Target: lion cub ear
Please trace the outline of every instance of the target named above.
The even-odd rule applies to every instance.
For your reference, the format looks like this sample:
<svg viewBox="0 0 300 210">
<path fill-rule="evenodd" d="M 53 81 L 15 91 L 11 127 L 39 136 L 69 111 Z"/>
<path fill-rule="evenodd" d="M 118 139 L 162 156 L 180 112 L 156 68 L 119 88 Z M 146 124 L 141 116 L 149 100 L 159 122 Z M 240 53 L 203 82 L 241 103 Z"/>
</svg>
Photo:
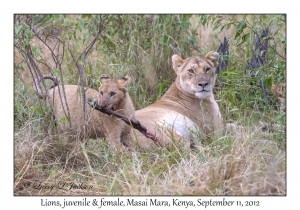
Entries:
<svg viewBox="0 0 300 210">
<path fill-rule="evenodd" d="M 118 84 L 120 88 L 124 88 L 127 89 L 128 85 L 131 81 L 131 78 L 128 76 L 126 76 L 118 80 Z"/>
<path fill-rule="evenodd" d="M 105 74 L 101 75 L 100 78 L 101 82 L 102 82 L 107 79 L 109 79 L 109 77 Z"/>
<path fill-rule="evenodd" d="M 177 75 L 179 73 L 179 69 L 182 65 L 184 62 L 184 61 L 179 55 L 175 54 L 172 56 L 172 62 L 173 68 Z"/>
<path fill-rule="evenodd" d="M 219 54 L 216 52 L 212 51 L 208 53 L 205 57 L 206 59 L 210 60 L 214 63 L 214 67 L 217 67 L 219 63 Z"/>
</svg>

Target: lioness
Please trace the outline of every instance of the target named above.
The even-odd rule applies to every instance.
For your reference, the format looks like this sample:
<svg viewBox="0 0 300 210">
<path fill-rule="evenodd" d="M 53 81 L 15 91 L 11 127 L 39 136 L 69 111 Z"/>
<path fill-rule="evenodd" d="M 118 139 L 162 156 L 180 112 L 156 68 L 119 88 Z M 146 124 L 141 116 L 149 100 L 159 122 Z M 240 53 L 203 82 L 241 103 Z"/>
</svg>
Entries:
<svg viewBox="0 0 300 210">
<path fill-rule="evenodd" d="M 219 54 L 216 52 L 209 52 L 204 58 L 199 56 L 191 57 L 184 60 L 178 55 L 173 55 L 172 58 L 173 68 L 177 75 L 177 77 L 175 81 L 161 99 L 146 107 L 135 112 L 135 117 L 149 130 L 156 133 L 157 137 L 167 144 L 170 144 L 170 136 L 173 135 L 177 138 L 181 138 L 189 140 L 192 142 L 191 146 L 195 146 L 192 140 L 197 139 L 197 134 L 199 133 L 207 135 L 220 132 L 222 128 L 221 116 L 218 105 L 214 98 L 213 92 L 215 71 L 219 60 Z M 146 138 L 137 131 L 140 145 L 146 148 L 150 148 L 153 146 L 153 142 Z"/>
<path fill-rule="evenodd" d="M 64 85 L 67 101 L 70 113 L 71 129 L 67 120 L 68 113 L 63 93 L 62 86 L 57 86 L 57 82 L 56 78 L 50 75 L 43 75 L 44 79 L 50 79 L 54 81 L 54 86 L 48 92 L 48 97 L 56 118 L 62 131 L 68 131 L 72 129 L 77 130 L 76 134 L 82 136 L 84 121 L 83 104 L 80 91 L 80 87 L 76 85 Z M 130 117 L 134 115 L 135 109 L 127 90 L 128 85 L 130 81 L 129 77 L 118 79 L 110 79 L 105 74 L 100 77 L 101 81 L 101 85 L 99 88 L 99 92 L 90 88 L 85 88 L 86 99 L 93 98 L 97 100 L 100 107 L 104 107 L 111 109 L 124 115 Z M 123 144 L 130 147 L 132 146 L 131 139 L 131 127 L 121 120 L 115 117 L 107 115 L 91 108 L 87 103 L 85 103 L 87 115 L 87 137 L 92 138 L 103 137 L 110 143 L 117 145 Z M 47 94 L 43 94 L 39 87 L 40 78 L 35 81 L 34 89 L 37 95 L 41 98 L 45 98 Z"/>
</svg>

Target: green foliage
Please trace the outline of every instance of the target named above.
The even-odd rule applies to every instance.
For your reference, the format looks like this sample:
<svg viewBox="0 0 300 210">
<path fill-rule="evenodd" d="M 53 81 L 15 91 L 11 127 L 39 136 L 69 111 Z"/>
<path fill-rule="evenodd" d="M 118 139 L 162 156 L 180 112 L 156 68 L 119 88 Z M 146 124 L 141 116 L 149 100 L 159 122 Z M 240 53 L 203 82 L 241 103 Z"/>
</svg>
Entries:
<svg viewBox="0 0 300 210">
<path fill-rule="evenodd" d="M 285 45 L 285 15 L 127 15 L 83 15 L 15 15 L 15 45 L 24 60 L 16 66 L 20 69 L 26 68 L 26 49 L 30 51 L 39 64 L 49 64 L 49 58 L 53 59 L 51 55 L 46 58 L 46 53 L 49 49 L 40 45 L 33 45 L 33 42 L 41 42 L 35 36 L 40 35 L 42 39 L 49 40 L 48 44 L 57 43 L 59 36 L 64 48 L 60 48 L 60 55 L 63 54 L 61 67 L 56 61 L 55 66 L 47 70 L 66 83 L 77 84 L 79 78 L 78 73 L 76 59 L 80 61 L 79 57 L 96 35 L 99 28 L 99 17 L 109 21 L 101 28 L 101 35 L 97 38 L 94 49 L 88 55 L 84 68 L 87 84 L 96 90 L 99 86 L 99 75 L 106 74 L 112 77 L 122 77 L 129 74 L 134 82 L 130 85 L 129 90 L 137 110 L 159 99 L 173 82 L 176 76 L 171 67 L 171 56 L 176 53 L 185 58 L 190 56 L 196 48 L 203 51 L 197 37 L 201 27 L 211 27 L 217 35 L 225 30 L 233 31 L 232 37 L 229 37 L 229 60 L 228 69 L 218 76 L 216 89 L 218 98 L 225 101 L 220 107 L 230 105 L 230 109 L 238 108 L 270 111 L 274 109 L 278 111 L 280 104 L 272 94 L 270 98 L 266 100 L 266 93 L 258 86 L 261 78 L 270 91 L 273 84 L 278 85 L 286 82 Z M 263 39 L 268 40 L 269 45 L 265 65 L 257 70 L 259 78 L 250 78 L 251 72 L 244 74 L 244 70 L 251 59 L 256 35 L 260 35 L 264 28 L 269 28 L 269 35 Z M 197 28 L 191 24 L 191 18 L 198 20 L 200 24 Z M 61 28 L 62 33 L 58 35 L 54 33 L 57 28 Z M 29 26 L 32 21 L 34 27 Z"/>
<path fill-rule="evenodd" d="M 271 103 L 266 101 L 265 94 L 257 85 L 259 80 L 243 74 L 245 68 L 251 59 L 256 35 L 260 35 L 263 29 L 269 28 L 269 35 L 263 39 L 268 40 L 269 45 L 264 66 L 256 70 L 268 88 L 272 89 L 272 84 L 278 85 L 286 81 L 285 65 L 285 15 L 144 15 L 84 15 L 15 15 L 15 38 L 14 43 L 24 60 L 16 66 L 20 69 L 26 68 L 26 49 L 30 51 L 38 63 L 49 64 L 49 58 L 44 57 L 48 49 L 39 45 L 33 45 L 33 42 L 38 42 L 35 32 L 43 38 L 52 37 L 50 44 L 60 37 L 64 48 L 59 48 L 63 51 L 62 66 L 58 66 L 57 61 L 55 66 L 48 70 L 56 77 L 63 78 L 66 83 L 78 84 L 78 73 L 76 60 L 97 34 L 99 23 L 99 18 L 107 19 L 106 24 L 101 28 L 102 32 L 96 41 L 94 50 L 89 54 L 84 67 L 87 83 L 91 87 L 97 89 L 99 85 L 99 75 L 105 73 L 112 77 L 121 77 L 129 74 L 133 79 L 134 83 L 130 85 L 129 90 L 137 109 L 153 102 L 161 97 L 176 77 L 171 67 L 171 56 L 176 53 L 184 57 L 189 57 L 195 49 L 201 48 L 197 39 L 198 31 L 200 26 L 211 27 L 217 34 L 227 30 L 233 30 L 233 37 L 229 37 L 229 59 L 228 70 L 223 72 L 217 79 L 218 85 L 216 89 L 219 97 L 229 101 L 232 107 L 255 108 L 259 110 L 278 108 L 279 104 L 273 96 Z M 199 21 L 200 25 L 197 29 L 190 22 L 191 17 Z M 54 30 L 61 27 L 62 34 L 55 36 Z M 30 26 L 31 21 L 34 27 Z"/>
<path fill-rule="evenodd" d="M 226 100 L 228 99 L 233 107 L 253 108 L 263 110 L 279 109 L 279 103 L 275 97 L 271 96 L 270 101 L 267 100 L 264 91 L 259 88 L 258 85 L 261 78 L 270 91 L 273 84 L 277 85 L 286 81 L 285 50 L 285 15 L 245 15 L 237 17 L 238 16 L 220 15 L 203 15 L 198 19 L 203 26 L 207 26 L 210 22 L 215 31 L 220 28 L 221 33 L 225 28 L 230 29 L 234 25 L 234 37 L 229 39 L 229 62 L 227 71 L 222 72 L 218 79 L 219 85 L 217 89 L 220 93 L 220 96 Z M 268 50 L 264 64 L 260 69 L 255 69 L 258 73 L 259 77 L 255 78 L 248 77 L 252 74 L 249 71 L 246 76 L 243 72 L 247 65 L 251 60 L 256 35 L 260 36 L 263 30 L 269 28 L 269 35 L 263 39 L 268 41 Z"/>
</svg>

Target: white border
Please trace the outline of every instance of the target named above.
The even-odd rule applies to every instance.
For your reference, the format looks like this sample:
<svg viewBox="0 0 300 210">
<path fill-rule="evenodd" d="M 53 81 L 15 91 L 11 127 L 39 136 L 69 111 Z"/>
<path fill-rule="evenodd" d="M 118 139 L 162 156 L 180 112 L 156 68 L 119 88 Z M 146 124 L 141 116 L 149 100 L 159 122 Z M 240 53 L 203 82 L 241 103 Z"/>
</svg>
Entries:
<svg viewBox="0 0 300 210">
<path fill-rule="evenodd" d="M 1 190 L 1 207 L 4 209 L 15 209 L 20 208 L 41 209 L 40 200 L 48 197 L 14 197 L 13 194 L 13 14 L 16 13 L 174 13 L 243 13 L 247 14 L 252 13 L 287 13 L 287 51 L 288 59 L 287 84 L 288 96 L 287 111 L 287 161 L 287 197 L 226 197 L 226 200 L 258 200 L 262 203 L 259 208 L 264 209 L 273 207 L 278 208 L 289 206 L 298 206 L 298 196 L 296 197 L 299 187 L 299 183 L 297 176 L 299 173 L 299 157 L 297 154 L 299 147 L 299 137 L 297 139 L 299 127 L 297 121 L 299 114 L 299 99 L 298 86 L 299 66 L 296 62 L 300 60 L 297 52 L 299 44 L 299 17 L 296 4 L 286 1 L 262 0 L 243 1 L 239 0 L 231 1 L 218 0 L 208 1 L 193 0 L 185 1 L 164 1 L 160 0 L 144 1 L 123 1 L 119 0 L 109 1 L 59 1 L 55 0 L 49 1 L 31 1 L 33 0 L 21 1 L 13 1 L 2 3 L 0 17 L 1 25 L 0 39 L 1 45 L 1 75 L 3 75 L 0 86 L 2 102 L 1 103 L 1 132 L 2 136 L 1 167 L 1 178 L 0 182 Z M 83 197 L 49 197 L 50 200 L 79 200 Z M 199 197 L 206 200 L 212 199 L 220 201 L 222 197 Z M 196 200 L 198 197 L 178 197 L 188 200 Z M 160 199 L 170 200 L 174 197 L 157 197 Z M 95 199 L 99 199 L 99 197 L 88 197 L 89 200 Z M 145 199 L 148 197 L 137 197 L 137 199 Z M 148 206 L 142 208 L 153 208 Z M 121 199 L 125 200 L 125 196 Z"/>
</svg>

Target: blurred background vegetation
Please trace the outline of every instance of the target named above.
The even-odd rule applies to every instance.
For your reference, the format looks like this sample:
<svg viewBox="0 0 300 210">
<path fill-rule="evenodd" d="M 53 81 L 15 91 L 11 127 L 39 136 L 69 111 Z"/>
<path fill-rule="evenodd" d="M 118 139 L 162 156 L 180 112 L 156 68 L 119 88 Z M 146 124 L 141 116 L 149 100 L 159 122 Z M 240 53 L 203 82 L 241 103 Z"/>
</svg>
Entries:
<svg viewBox="0 0 300 210">
<path fill-rule="evenodd" d="M 228 70 L 220 75 L 222 82 L 218 89 L 230 101 L 229 105 L 249 108 L 259 104 L 264 97 L 248 94 L 250 88 L 255 90 L 255 86 L 249 86 L 249 80 L 256 79 L 244 74 L 244 70 L 252 58 L 255 39 L 255 35 L 260 35 L 264 29 L 269 29 L 269 35 L 263 39 L 268 40 L 267 56 L 263 67 L 258 69 L 270 90 L 273 84 L 277 86 L 285 82 L 285 15 L 99 15 L 15 15 L 15 72 L 17 71 L 15 79 L 15 85 L 19 84 L 20 77 L 26 82 L 31 80 L 36 75 L 30 75 L 28 68 L 26 49 L 30 50 L 38 66 L 43 73 L 50 73 L 65 80 L 64 84 L 77 84 L 79 77 L 76 65 L 79 56 L 95 37 L 99 29 L 99 18 L 105 20 L 101 27 L 101 33 L 87 57 L 84 68 L 86 77 L 85 85 L 97 89 L 99 85 L 99 75 L 104 73 L 112 77 L 121 77 L 128 74 L 132 77 L 134 82 L 130 89 L 136 108 L 141 108 L 159 99 L 174 80 L 175 75 L 171 67 L 171 56 L 176 53 L 185 58 L 196 54 L 205 55 L 208 51 L 217 50 L 224 37 L 229 38 L 229 45 Z M 43 41 L 36 37 L 40 37 Z"/>
</svg>

